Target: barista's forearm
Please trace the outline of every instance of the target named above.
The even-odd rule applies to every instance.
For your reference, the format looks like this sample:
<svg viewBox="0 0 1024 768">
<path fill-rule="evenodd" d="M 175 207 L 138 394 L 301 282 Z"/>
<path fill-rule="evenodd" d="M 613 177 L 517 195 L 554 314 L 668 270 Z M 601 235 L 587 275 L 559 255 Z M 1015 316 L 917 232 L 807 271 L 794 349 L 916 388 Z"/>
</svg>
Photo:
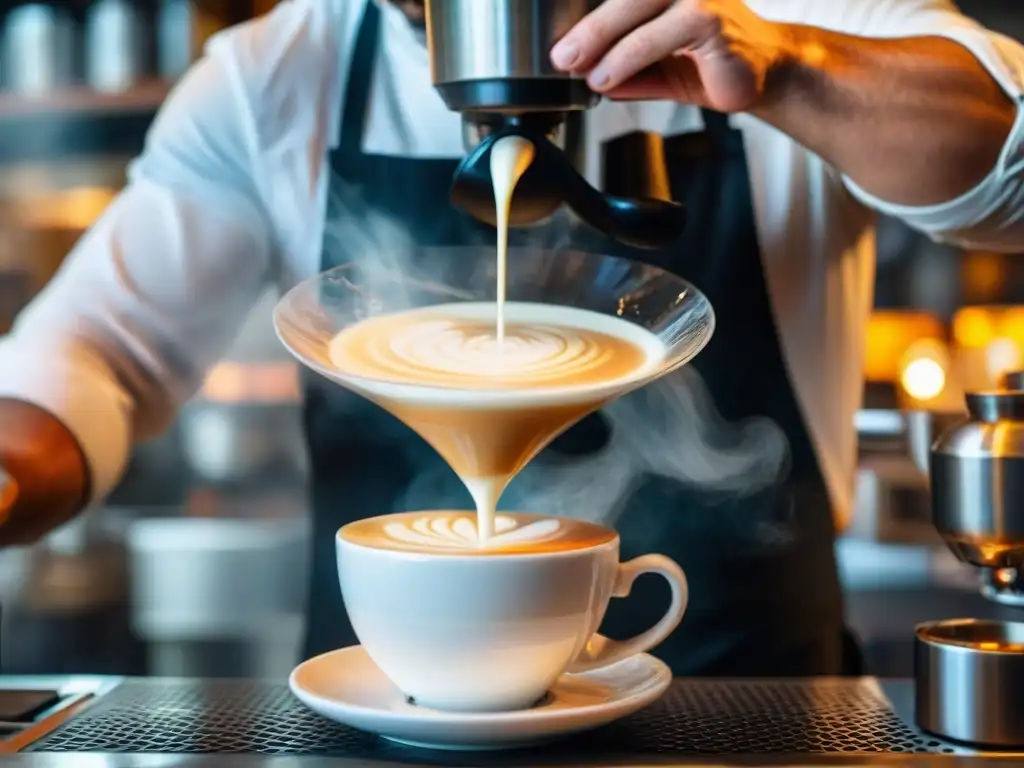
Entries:
<svg viewBox="0 0 1024 768">
<path fill-rule="evenodd" d="M 753 112 L 829 162 L 867 191 L 891 203 L 914 206 L 938 204 L 959 197 L 980 182 L 993 168 L 1015 120 L 1015 106 L 973 54 L 954 41 L 933 37 L 881 40 L 858 38 L 809 27 L 787 25 L 790 56 L 769 77 L 764 103 Z"/>
<path fill-rule="evenodd" d="M 0 399 L 0 464 L 17 484 L 18 498 L 6 519 L 0 521 L 0 546 L 31 543 L 68 520 L 82 509 L 88 496 L 89 475 L 85 458 L 75 438 L 58 419 L 38 407 L 17 400 Z"/>
</svg>

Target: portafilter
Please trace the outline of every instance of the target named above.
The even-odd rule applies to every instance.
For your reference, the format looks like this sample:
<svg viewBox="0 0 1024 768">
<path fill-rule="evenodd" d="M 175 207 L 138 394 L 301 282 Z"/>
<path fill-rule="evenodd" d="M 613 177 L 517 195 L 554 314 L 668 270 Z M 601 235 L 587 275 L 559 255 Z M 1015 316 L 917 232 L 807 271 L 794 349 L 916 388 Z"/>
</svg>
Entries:
<svg viewBox="0 0 1024 768">
<path fill-rule="evenodd" d="M 682 233 L 686 221 L 683 207 L 669 198 L 616 196 L 599 191 L 582 176 L 559 144 L 568 118 L 594 106 L 601 100 L 581 76 L 557 71 L 550 62 L 550 50 L 558 40 L 600 3 L 594 0 L 426 0 L 426 27 L 432 83 L 448 107 L 462 115 L 467 155 L 455 173 L 450 192 L 451 203 L 492 226 L 496 221 L 489 153 L 497 140 L 513 134 L 527 139 L 536 147 L 534 160 L 517 185 L 509 221 L 514 226 L 535 223 L 553 214 L 563 203 L 594 228 L 619 241 L 640 248 L 659 248 L 673 243 Z"/>
</svg>

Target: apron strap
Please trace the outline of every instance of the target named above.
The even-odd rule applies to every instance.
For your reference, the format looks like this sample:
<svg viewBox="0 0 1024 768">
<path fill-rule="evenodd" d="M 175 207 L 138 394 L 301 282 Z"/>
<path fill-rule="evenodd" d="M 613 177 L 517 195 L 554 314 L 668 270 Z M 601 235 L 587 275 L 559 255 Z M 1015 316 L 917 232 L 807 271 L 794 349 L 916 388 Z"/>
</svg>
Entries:
<svg viewBox="0 0 1024 768">
<path fill-rule="evenodd" d="M 357 36 L 346 85 L 341 129 L 338 148 L 343 151 L 360 153 L 364 133 L 380 33 L 381 11 L 375 0 L 367 0 Z"/>
<path fill-rule="evenodd" d="M 728 135 L 732 128 L 729 123 L 729 118 L 726 114 L 705 108 L 701 108 L 701 112 L 705 127 L 706 132 L 713 136 L 723 136 Z"/>
</svg>

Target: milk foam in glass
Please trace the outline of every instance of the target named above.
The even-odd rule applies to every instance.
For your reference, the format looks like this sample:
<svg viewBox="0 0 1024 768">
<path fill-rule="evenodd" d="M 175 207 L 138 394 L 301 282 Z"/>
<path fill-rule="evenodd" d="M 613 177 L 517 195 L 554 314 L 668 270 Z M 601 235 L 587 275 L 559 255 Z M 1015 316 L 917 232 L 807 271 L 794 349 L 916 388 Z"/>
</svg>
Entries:
<svg viewBox="0 0 1024 768">
<path fill-rule="evenodd" d="M 417 309 L 366 319 L 339 333 L 330 343 L 330 361 L 352 386 L 419 433 L 450 465 L 471 493 L 477 510 L 476 541 L 482 546 L 496 531 L 495 510 L 500 495 L 517 472 L 565 428 L 595 410 L 654 372 L 666 352 L 663 344 L 652 332 L 618 318 L 567 306 L 513 302 L 506 303 L 506 337 L 499 342 L 493 330 L 494 303 L 466 302 Z"/>
<path fill-rule="evenodd" d="M 629 389 L 632 383 L 651 373 L 667 352 L 662 342 L 650 331 L 614 316 L 569 306 L 506 301 L 508 230 L 514 188 L 534 158 L 534 146 L 523 137 L 509 136 L 494 143 L 490 159 L 498 226 L 496 303 L 478 302 L 444 304 L 365 319 L 339 333 L 330 344 L 330 359 L 340 375 L 356 378 L 349 383 L 419 433 L 446 460 L 467 487 L 476 505 L 475 542 L 481 547 L 497 532 L 496 505 L 503 490 L 520 469 L 566 428 Z"/>
</svg>

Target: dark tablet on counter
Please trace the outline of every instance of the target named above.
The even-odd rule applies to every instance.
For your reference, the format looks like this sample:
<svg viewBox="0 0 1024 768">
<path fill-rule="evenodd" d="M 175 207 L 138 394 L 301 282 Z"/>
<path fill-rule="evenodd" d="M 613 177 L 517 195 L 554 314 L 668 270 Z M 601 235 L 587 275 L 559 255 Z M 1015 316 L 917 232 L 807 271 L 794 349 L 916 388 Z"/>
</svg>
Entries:
<svg viewBox="0 0 1024 768">
<path fill-rule="evenodd" d="M 41 713 L 58 703 L 61 697 L 58 691 L 54 690 L 33 689 L 31 690 L 0 690 L 0 722 L 28 723 Z"/>
</svg>

